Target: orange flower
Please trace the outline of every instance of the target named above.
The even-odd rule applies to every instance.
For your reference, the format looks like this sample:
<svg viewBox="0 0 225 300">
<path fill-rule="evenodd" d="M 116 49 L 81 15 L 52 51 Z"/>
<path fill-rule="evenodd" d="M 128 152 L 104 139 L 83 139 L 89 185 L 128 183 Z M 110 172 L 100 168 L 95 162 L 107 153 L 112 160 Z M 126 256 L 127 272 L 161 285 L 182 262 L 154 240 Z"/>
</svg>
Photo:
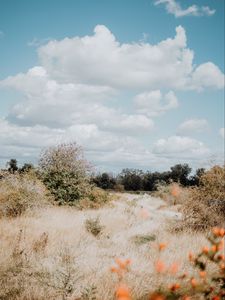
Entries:
<svg viewBox="0 0 225 300">
<path fill-rule="evenodd" d="M 225 264 L 223 263 L 222 264 L 221 262 L 220 267 L 223 272 L 225 269 Z"/>
<path fill-rule="evenodd" d="M 173 263 L 170 267 L 169 270 L 172 274 L 176 274 L 178 272 L 179 266 L 177 263 Z"/>
<path fill-rule="evenodd" d="M 190 300 L 191 298 L 190 297 L 185 295 L 186 296 L 183 296 L 182 300 Z"/>
<path fill-rule="evenodd" d="M 119 267 L 119 268 L 123 270 L 127 269 L 128 265 L 131 264 L 131 260 L 129 259 L 127 259 L 123 261 L 121 259 L 117 258 L 116 257 L 115 261 Z"/>
<path fill-rule="evenodd" d="M 213 234 L 216 236 L 220 236 L 220 228 L 216 227 L 215 226 L 212 230 Z"/>
<path fill-rule="evenodd" d="M 176 283 L 174 284 L 173 284 L 168 288 L 172 291 L 175 291 L 180 288 L 180 284 Z"/>
<path fill-rule="evenodd" d="M 219 296 L 216 296 L 212 297 L 212 300 L 220 300 L 222 298 Z"/>
<path fill-rule="evenodd" d="M 111 267 L 111 270 L 110 268 L 111 272 L 115 273 L 119 273 L 120 270 L 119 269 L 115 267 Z"/>
<path fill-rule="evenodd" d="M 196 288 L 197 286 L 197 282 L 195 278 L 192 278 L 191 280 L 191 284 L 193 288 Z"/>
<path fill-rule="evenodd" d="M 205 247 L 202 248 L 202 252 L 205 254 L 208 254 L 209 250 L 209 248 L 205 246 Z"/>
<path fill-rule="evenodd" d="M 210 250 L 213 252 L 217 252 L 217 246 L 215 245 L 213 245 Z"/>
<path fill-rule="evenodd" d="M 175 197 L 178 197 L 180 194 L 180 190 L 178 186 L 179 185 L 174 184 L 171 189 L 171 195 Z"/>
<path fill-rule="evenodd" d="M 221 240 L 218 246 L 217 247 L 218 250 L 224 250 L 224 240 Z"/>
<path fill-rule="evenodd" d="M 121 285 L 117 288 L 116 293 L 116 299 L 119 300 L 131 300 L 131 298 L 129 290 L 127 286 L 123 284 L 124 285 Z"/>
<path fill-rule="evenodd" d="M 205 278 L 206 276 L 206 272 L 204 271 L 199 271 L 199 275 L 201 278 Z"/>
<path fill-rule="evenodd" d="M 166 268 L 165 264 L 160 260 L 158 260 L 155 265 L 155 268 L 158 273 L 162 273 L 165 272 Z"/>
<path fill-rule="evenodd" d="M 192 252 L 191 253 L 190 251 L 188 256 L 190 261 L 193 261 L 194 260 L 194 256 Z"/>
<path fill-rule="evenodd" d="M 150 296 L 149 300 L 165 300 L 166 299 L 164 295 L 157 293 L 155 293 L 151 295 Z"/>
<path fill-rule="evenodd" d="M 219 236 L 224 237 L 225 235 L 225 229 L 221 228 L 219 231 Z"/>
<path fill-rule="evenodd" d="M 164 250 L 167 246 L 167 244 L 165 243 L 160 243 L 159 246 L 159 251 L 160 251 Z"/>
</svg>

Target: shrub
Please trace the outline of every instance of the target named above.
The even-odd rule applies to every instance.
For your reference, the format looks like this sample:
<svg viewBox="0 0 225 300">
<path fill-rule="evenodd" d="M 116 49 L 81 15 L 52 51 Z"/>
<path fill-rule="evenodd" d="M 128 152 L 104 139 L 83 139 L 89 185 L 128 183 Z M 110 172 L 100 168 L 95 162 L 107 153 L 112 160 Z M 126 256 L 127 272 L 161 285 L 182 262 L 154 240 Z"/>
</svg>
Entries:
<svg viewBox="0 0 225 300">
<path fill-rule="evenodd" d="M 192 188 L 188 201 L 185 203 L 183 212 L 185 217 L 184 220 L 186 226 L 191 227 L 195 229 L 205 229 L 209 227 L 218 226 L 224 225 L 225 215 L 225 179 L 225 167 L 215 166 L 201 176 L 199 187 Z"/>
<path fill-rule="evenodd" d="M 102 232 L 103 228 L 103 227 L 100 223 L 99 217 L 98 217 L 94 219 L 92 219 L 90 218 L 86 220 L 85 225 L 86 230 L 95 236 L 97 236 Z"/>
<path fill-rule="evenodd" d="M 41 177 L 44 183 L 60 204 L 73 204 L 78 200 L 86 196 L 90 193 L 91 187 L 89 177 L 90 165 L 84 158 L 82 149 L 75 143 L 70 143 L 68 144 L 61 144 L 57 146 L 51 147 L 44 151 L 41 155 L 39 163 L 39 166 Z"/>
<path fill-rule="evenodd" d="M 49 197 L 47 195 L 47 191 L 45 187 L 42 182 L 38 179 L 36 177 L 33 173 L 27 173 L 23 175 L 21 174 L 10 174 L 4 177 L 0 182 L 0 216 L 14 217 L 18 216 L 22 214 L 26 211 L 33 208 L 42 206 L 49 201 Z"/>
</svg>

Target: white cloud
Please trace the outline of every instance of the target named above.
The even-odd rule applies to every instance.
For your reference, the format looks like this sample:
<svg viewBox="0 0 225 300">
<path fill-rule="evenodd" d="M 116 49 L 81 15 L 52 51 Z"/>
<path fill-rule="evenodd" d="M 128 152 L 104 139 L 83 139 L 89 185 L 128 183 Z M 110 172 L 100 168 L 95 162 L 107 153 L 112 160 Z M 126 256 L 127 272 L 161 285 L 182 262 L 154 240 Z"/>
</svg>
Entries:
<svg viewBox="0 0 225 300">
<path fill-rule="evenodd" d="M 209 149 L 201 142 L 195 139 L 193 139 L 188 137 L 172 136 L 171 136 L 166 139 L 160 139 L 155 143 L 153 148 L 153 152 L 159 154 L 163 155 L 162 154 L 170 156 L 174 156 L 175 155 L 179 157 L 180 156 L 189 158 L 192 157 L 200 157 L 203 155 L 209 154 Z"/>
<path fill-rule="evenodd" d="M 209 128 L 209 124 L 208 124 L 207 120 L 203 119 L 191 119 L 184 121 L 178 128 L 178 133 L 181 134 L 190 134 L 203 132 Z"/>
<path fill-rule="evenodd" d="M 42 66 L 47 72 L 51 78 L 64 83 L 76 83 L 92 85 L 99 85 L 110 86 L 117 89 L 125 88 L 134 89 L 156 89 L 160 88 L 177 89 L 197 89 L 207 87 L 223 88 L 222 80 L 223 76 L 222 72 L 212 63 L 210 65 L 200 65 L 197 73 L 194 77 L 195 67 L 193 63 L 194 52 L 187 48 L 187 40 L 184 28 L 179 25 L 176 29 L 176 33 L 175 37 L 164 40 L 157 44 L 153 45 L 146 42 L 121 44 L 116 39 L 109 29 L 103 25 L 97 25 L 94 30 L 94 34 L 91 36 L 68 38 L 58 41 L 54 40 L 39 48 L 38 52 Z M 201 70 L 201 66 L 207 69 L 207 80 L 198 74 Z M 215 69 L 217 74 L 217 80 L 214 79 Z M 210 77 L 213 82 L 209 85 Z"/>
<path fill-rule="evenodd" d="M 0 32 L 0 39 L 4 37 L 4 33 L 1 29 Z"/>
<path fill-rule="evenodd" d="M 215 9 L 211 9 L 207 6 L 203 6 L 191 5 L 184 9 L 181 7 L 180 3 L 175 0 L 157 0 L 153 3 L 155 3 L 155 5 L 164 4 L 166 9 L 168 13 L 172 14 L 176 17 L 193 16 L 210 16 L 214 15 L 216 11 Z"/>
<path fill-rule="evenodd" d="M 223 88 L 221 83 L 223 75 L 214 64 L 209 63 L 194 67 L 193 62 L 193 51 L 187 48 L 187 40 L 185 31 L 181 26 L 177 27 L 175 37 L 166 39 L 155 45 L 144 42 L 123 44 L 119 43 L 111 32 L 104 26 L 98 24 L 92 36 L 69 38 L 58 41 L 51 41 L 39 48 L 40 64 L 30 69 L 25 73 L 20 73 L 0 81 L 0 88 L 16 89 L 22 96 L 20 101 L 11 107 L 7 116 L 0 120 L 0 129 L 1 157 L 33 158 L 37 157 L 41 148 L 64 141 L 75 141 L 84 146 L 89 159 L 93 160 L 99 164 L 137 166 L 156 165 L 169 166 L 174 159 L 191 159 L 200 153 L 207 153 L 206 148 L 202 143 L 195 140 L 185 140 L 180 137 L 174 137 L 156 142 L 152 152 L 151 145 L 146 146 L 143 136 L 153 139 L 154 121 L 151 119 L 177 107 L 179 103 L 173 90 L 180 89 L 193 89 L 198 90 L 206 87 Z M 183 151 L 181 156 L 168 144 L 172 143 Z M 130 96 L 126 104 L 120 102 L 125 93 Z M 207 68 L 207 76 L 202 72 Z"/>
<path fill-rule="evenodd" d="M 224 128 L 220 128 L 219 130 L 219 134 L 224 140 L 225 136 L 225 129 Z"/>
<path fill-rule="evenodd" d="M 134 103 L 138 113 L 142 113 L 147 115 L 151 117 L 160 115 L 161 114 L 167 111 L 178 107 L 178 101 L 173 91 L 170 91 L 164 95 L 163 96 L 160 90 L 152 90 L 154 91 L 146 92 L 137 95 L 134 99 Z"/>
<path fill-rule="evenodd" d="M 192 84 L 193 84 L 192 88 L 195 89 L 201 90 L 208 87 L 209 88 L 216 88 L 220 89 L 224 87 L 224 84 L 225 78 L 217 66 L 210 62 L 207 62 L 197 67 L 193 73 L 192 78 Z"/>
</svg>

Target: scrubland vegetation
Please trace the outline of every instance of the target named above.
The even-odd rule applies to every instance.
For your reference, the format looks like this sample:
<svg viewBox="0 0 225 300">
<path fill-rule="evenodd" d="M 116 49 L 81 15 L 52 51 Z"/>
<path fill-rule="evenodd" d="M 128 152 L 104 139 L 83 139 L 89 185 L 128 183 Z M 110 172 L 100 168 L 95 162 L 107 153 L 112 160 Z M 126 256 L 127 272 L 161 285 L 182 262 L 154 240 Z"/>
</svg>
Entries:
<svg viewBox="0 0 225 300">
<path fill-rule="evenodd" d="M 15 158 L 10 161 L 7 170 L 1 172 L 0 185 L 0 299 L 27 299 L 39 300 L 44 299 L 103 300 L 118 299 L 116 300 L 212 299 L 216 300 L 225 298 L 224 222 L 225 218 L 225 167 L 215 166 L 208 171 L 200 169 L 191 177 L 189 165 L 175 165 L 170 171 L 162 173 L 152 173 L 126 169 L 116 177 L 105 173 L 94 175 L 91 166 L 84 158 L 81 148 L 75 144 L 63 144 L 43 151 L 37 168 L 27 163 L 19 169 Z M 125 190 L 140 191 L 140 193 L 129 193 Z"/>
</svg>

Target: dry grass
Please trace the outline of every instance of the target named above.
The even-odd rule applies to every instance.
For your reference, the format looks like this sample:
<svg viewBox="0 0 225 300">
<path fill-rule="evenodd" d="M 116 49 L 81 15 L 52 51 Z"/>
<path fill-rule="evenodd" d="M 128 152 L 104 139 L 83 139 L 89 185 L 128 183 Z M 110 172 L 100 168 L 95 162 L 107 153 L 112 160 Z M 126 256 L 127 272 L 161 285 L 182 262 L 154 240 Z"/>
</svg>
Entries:
<svg viewBox="0 0 225 300">
<path fill-rule="evenodd" d="M 195 253 L 207 242 L 202 233 L 194 234 L 186 232 L 175 234 L 169 233 L 166 229 L 168 222 L 172 219 L 180 219 L 180 214 L 169 209 L 160 209 L 165 203 L 161 200 L 145 195 L 135 195 L 123 194 L 123 201 L 117 200 L 105 207 L 95 210 L 78 211 L 74 208 L 66 207 L 49 207 L 30 214 L 11 219 L 4 218 L 0 219 L 0 240 L 1 244 L 0 255 L 1 270 L 0 275 L 0 299 L 33 299 L 37 300 L 46 299 L 94 299 L 109 300 L 114 298 L 116 278 L 110 271 L 115 258 L 129 258 L 132 262 L 130 271 L 125 279 L 131 290 L 133 299 L 141 299 L 149 289 L 154 289 L 162 279 L 155 272 L 154 262 L 159 258 L 158 247 L 159 242 L 164 242 L 170 246 L 161 254 L 161 258 L 170 266 L 175 262 L 179 264 L 179 272 L 189 271 L 194 272 L 188 262 L 187 254 L 190 250 Z M 85 220 L 99 218 L 99 222 L 104 227 L 97 239 L 85 229 Z M 133 239 L 139 236 L 155 236 L 156 237 L 137 244 Z M 163 279 L 164 285 L 173 281 L 173 276 Z"/>
<path fill-rule="evenodd" d="M 15 217 L 24 213 L 28 210 L 34 209 L 50 203 L 50 199 L 47 193 L 46 187 L 43 184 L 31 171 L 30 173 L 20 174 L 7 174 L 4 178 L 0 180 L 0 216 Z"/>
<path fill-rule="evenodd" d="M 201 177 L 200 182 L 200 186 L 192 189 L 189 196 L 187 200 L 184 204 L 183 212 L 185 217 L 184 224 L 187 227 L 194 229 L 204 229 L 209 228 L 215 226 L 220 226 L 225 227 L 225 167 L 215 166 L 208 171 Z"/>
</svg>

